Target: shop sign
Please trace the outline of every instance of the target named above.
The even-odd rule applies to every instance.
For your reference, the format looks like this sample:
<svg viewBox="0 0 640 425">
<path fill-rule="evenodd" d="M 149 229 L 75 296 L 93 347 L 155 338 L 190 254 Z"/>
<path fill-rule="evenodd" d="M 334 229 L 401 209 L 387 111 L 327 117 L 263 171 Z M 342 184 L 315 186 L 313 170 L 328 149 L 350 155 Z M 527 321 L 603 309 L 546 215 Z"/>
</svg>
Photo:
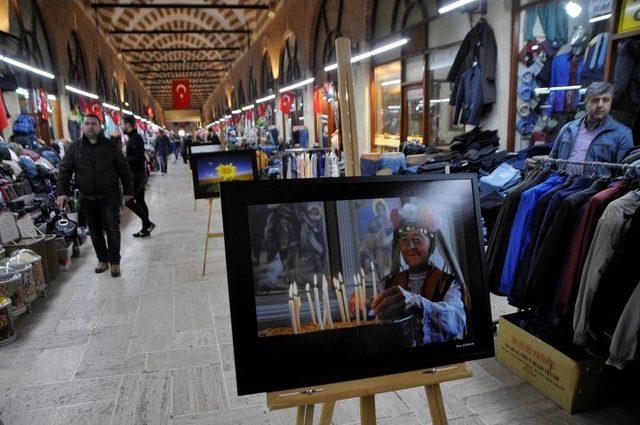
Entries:
<svg viewBox="0 0 640 425">
<path fill-rule="evenodd" d="M 633 30 L 640 29 L 640 0 L 624 0 L 621 12 L 621 16 L 619 24 L 618 32 L 625 32 Z"/>
<path fill-rule="evenodd" d="M 589 4 L 589 18 L 598 17 L 610 13 L 612 9 L 611 6 L 611 0 L 591 0 Z"/>
</svg>

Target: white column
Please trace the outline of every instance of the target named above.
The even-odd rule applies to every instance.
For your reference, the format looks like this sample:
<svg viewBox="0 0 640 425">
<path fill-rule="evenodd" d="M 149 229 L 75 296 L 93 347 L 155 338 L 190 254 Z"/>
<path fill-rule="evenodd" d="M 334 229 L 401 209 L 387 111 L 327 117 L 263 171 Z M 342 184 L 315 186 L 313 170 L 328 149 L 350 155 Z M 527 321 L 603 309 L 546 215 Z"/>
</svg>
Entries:
<svg viewBox="0 0 640 425">
<path fill-rule="evenodd" d="M 303 102 L 304 124 L 308 130 L 309 136 L 309 147 L 313 147 L 316 142 L 322 142 L 317 140 L 315 130 L 316 125 L 315 120 L 315 116 L 313 104 L 313 84 L 309 84 L 304 87 L 303 98 Z"/>
<path fill-rule="evenodd" d="M 20 114 L 20 109 L 18 97 L 17 93 L 15 91 L 11 92 L 4 92 L 3 96 L 7 111 L 8 115 L 10 115 L 9 122 L 9 126 L 3 131 L 7 141 L 13 134 L 13 125 L 17 118 Z"/>
<path fill-rule="evenodd" d="M 69 99 L 68 95 L 64 94 L 58 96 L 59 101 L 59 105 L 62 123 L 63 139 L 67 140 L 71 140 L 71 136 L 69 132 L 68 123 L 70 112 L 70 106 Z"/>
</svg>

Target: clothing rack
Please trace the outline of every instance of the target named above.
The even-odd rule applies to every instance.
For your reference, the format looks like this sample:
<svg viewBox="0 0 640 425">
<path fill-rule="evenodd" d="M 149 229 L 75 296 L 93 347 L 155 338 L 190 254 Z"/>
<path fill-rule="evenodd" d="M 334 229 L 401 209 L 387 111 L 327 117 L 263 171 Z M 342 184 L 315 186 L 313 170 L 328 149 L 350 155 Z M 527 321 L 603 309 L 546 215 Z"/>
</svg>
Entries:
<svg viewBox="0 0 640 425">
<path fill-rule="evenodd" d="M 335 150 L 334 146 L 329 148 L 293 148 L 285 149 L 284 152 L 287 153 L 296 153 L 315 152 L 326 152 L 333 151 Z"/>
<path fill-rule="evenodd" d="M 629 169 L 638 168 L 638 165 L 613 163 L 606 162 L 590 161 L 591 162 L 569 160 L 553 158 L 536 158 L 537 165 L 546 165 L 547 163 L 560 164 L 566 164 L 587 166 L 596 167 L 602 167 L 618 169 L 623 170 Z"/>
</svg>

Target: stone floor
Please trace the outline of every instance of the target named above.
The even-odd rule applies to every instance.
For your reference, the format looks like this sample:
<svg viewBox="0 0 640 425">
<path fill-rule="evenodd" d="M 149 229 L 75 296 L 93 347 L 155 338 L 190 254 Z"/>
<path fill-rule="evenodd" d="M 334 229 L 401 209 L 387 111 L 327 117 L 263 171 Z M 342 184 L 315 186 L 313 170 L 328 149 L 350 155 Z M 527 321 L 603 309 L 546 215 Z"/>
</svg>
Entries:
<svg viewBox="0 0 640 425">
<path fill-rule="evenodd" d="M 92 273 L 95 262 L 91 248 L 86 245 L 83 255 L 48 288 L 47 298 L 37 300 L 32 312 L 17 322 L 18 341 L 0 350 L 0 417 L 5 425 L 172 424 L 176 425 L 215 424 L 294 424 L 294 411 L 266 411 L 264 394 L 241 397 L 236 395 L 223 245 L 222 240 L 211 240 L 206 277 L 201 275 L 207 203 L 199 200 L 196 212 L 186 165 L 169 163 L 169 175 L 151 178 L 148 200 L 157 227 L 151 239 L 137 240 L 129 236 L 138 229 L 138 219 L 126 218 L 123 233 L 123 276 L 118 279 Z M 444 385 L 443 392 L 450 424 L 639 424 L 639 407 L 610 407 L 571 416 L 491 358 L 468 363 L 474 374 L 473 378 Z M 376 398 L 378 423 L 385 425 L 430 424 L 423 391 L 416 389 L 381 395 Z M 356 400 L 337 403 L 334 424 L 358 423 Z M 494 312 L 504 313 L 510 311 L 501 299 L 492 301 Z M 214 204 L 214 231 L 221 227 L 219 202 Z"/>
</svg>

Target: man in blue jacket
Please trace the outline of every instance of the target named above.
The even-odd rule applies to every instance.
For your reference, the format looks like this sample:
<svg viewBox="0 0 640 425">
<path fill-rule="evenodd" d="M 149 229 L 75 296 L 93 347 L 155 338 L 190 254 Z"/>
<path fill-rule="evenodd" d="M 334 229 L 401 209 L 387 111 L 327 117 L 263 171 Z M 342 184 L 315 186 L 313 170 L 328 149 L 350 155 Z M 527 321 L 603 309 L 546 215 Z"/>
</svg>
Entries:
<svg viewBox="0 0 640 425">
<path fill-rule="evenodd" d="M 581 162 L 606 162 L 615 163 L 620 162 L 633 146 L 633 137 L 630 129 L 609 116 L 614 91 L 611 84 L 603 82 L 594 82 L 587 89 L 585 96 L 585 104 L 587 115 L 566 124 L 561 130 L 557 137 L 549 157 Z M 580 165 L 569 164 L 566 169 L 575 173 L 582 173 L 585 169 Z M 594 171 L 601 175 L 609 174 L 609 169 L 602 167 L 596 167 L 592 170 L 588 168 L 588 172 Z"/>
</svg>

